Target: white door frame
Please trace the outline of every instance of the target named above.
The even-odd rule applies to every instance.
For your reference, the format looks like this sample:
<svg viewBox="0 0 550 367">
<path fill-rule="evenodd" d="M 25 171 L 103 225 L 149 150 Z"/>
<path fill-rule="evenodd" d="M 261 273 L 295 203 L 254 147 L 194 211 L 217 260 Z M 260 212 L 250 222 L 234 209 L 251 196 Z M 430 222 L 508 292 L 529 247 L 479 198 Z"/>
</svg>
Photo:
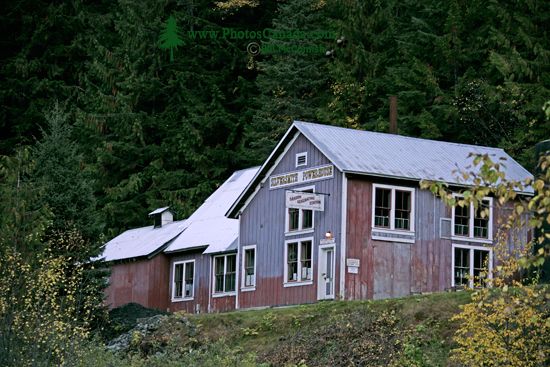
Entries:
<svg viewBox="0 0 550 367">
<path fill-rule="evenodd" d="M 319 245 L 318 263 L 318 267 L 317 272 L 318 276 L 317 287 L 317 300 L 331 299 L 335 298 L 336 271 L 335 267 L 336 261 L 335 262 L 336 256 L 335 244 L 329 244 L 325 245 Z M 327 249 L 331 249 L 333 253 L 332 260 L 332 296 L 326 296 L 326 284 L 323 271 L 326 264 L 325 254 Z"/>
</svg>

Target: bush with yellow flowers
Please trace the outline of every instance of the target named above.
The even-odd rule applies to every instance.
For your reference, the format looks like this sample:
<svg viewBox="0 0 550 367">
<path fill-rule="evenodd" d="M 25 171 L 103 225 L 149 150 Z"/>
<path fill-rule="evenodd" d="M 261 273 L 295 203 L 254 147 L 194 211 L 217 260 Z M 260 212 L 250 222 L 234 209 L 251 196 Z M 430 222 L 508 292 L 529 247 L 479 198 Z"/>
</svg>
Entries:
<svg viewBox="0 0 550 367">
<path fill-rule="evenodd" d="M 550 255 L 549 234 L 544 232 L 544 222 L 550 223 L 550 156 L 542 157 L 539 164 L 541 174 L 534 180 L 528 179 L 523 182 L 509 181 L 501 170 L 503 163 L 494 163 L 488 155 L 474 156 L 473 162 L 478 173 L 461 173 L 464 178 L 473 179 L 475 186 L 463 192 L 463 199 L 456 200 L 444 183 L 423 182 L 421 187 L 428 188 L 449 205 L 473 205 L 477 210 L 485 196 L 493 196 L 498 206 L 510 208 L 508 218 L 501 222 L 493 249 L 498 264 L 489 278 L 485 273 L 489 287 L 476 290 L 472 295 L 472 302 L 463 307 L 453 320 L 460 323 L 454 338 L 456 345 L 451 354 L 451 362 L 458 366 L 482 367 L 487 366 L 541 366 L 550 365 L 550 286 L 538 283 L 538 271 Z M 535 195 L 531 197 L 519 196 L 517 192 L 525 191 L 527 187 L 535 188 Z M 528 232 L 535 235 L 529 242 L 524 235 Z"/>
</svg>

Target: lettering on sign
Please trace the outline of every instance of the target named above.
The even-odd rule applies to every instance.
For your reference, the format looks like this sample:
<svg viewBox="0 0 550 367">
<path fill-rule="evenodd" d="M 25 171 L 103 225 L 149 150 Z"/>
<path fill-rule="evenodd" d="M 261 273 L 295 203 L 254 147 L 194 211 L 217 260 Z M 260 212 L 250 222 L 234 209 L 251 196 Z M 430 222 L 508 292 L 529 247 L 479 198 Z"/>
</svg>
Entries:
<svg viewBox="0 0 550 367">
<path fill-rule="evenodd" d="M 360 259 L 351 258 L 347 258 L 346 261 L 347 266 L 350 267 L 359 267 L 360 265 Z"/>
<path fill-rule="evenodd" d="M 291 185 L 314 181 L 333 177 L 334 173 L 334 165 L 327 165 L 309 169 L 287 173 L 270 177 L 270 189 L 273 189 Z"/>
<path fill-rule="evenodd" d="M 348 273 L 354 274 L 358 274 L 358 269 L 359 269 L 358 267 L 348 266 Z"/>
<path fill-rule="evenodd" d="M 288 208 L 307 209 L 311 210 L 324 211 L 324 196 L 312 193 L 286 191 L 286 207 Z"/>
</svg>

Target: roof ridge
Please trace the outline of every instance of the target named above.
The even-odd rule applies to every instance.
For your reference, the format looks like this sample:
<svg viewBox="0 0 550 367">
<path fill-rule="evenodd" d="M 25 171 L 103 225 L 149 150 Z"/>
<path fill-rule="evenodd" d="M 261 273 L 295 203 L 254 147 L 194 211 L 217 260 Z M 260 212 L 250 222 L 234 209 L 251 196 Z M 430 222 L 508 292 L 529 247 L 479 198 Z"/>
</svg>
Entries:
<svg viewBox="0 0 550 367">
<path fill-rule="evenodd" d="M 297 125 L 301 124 L 310 125 L 323 126 L 323 127 L 339 129 L 364 133 L 381 135 L 412 140 L 419 140 L 423 141 L 439 143 L 444 144 L 449 144 L 467 147 L 472 147 L 488 149 L 500 151 L 505 151 L 502 148 L 486 146 L 453 142 L 438 140 L 415 137 L 395 134 L 367 130 L 363 130 L 338 126 L 297 120 L 294 120 L 293 124 Z"/>
</svg>

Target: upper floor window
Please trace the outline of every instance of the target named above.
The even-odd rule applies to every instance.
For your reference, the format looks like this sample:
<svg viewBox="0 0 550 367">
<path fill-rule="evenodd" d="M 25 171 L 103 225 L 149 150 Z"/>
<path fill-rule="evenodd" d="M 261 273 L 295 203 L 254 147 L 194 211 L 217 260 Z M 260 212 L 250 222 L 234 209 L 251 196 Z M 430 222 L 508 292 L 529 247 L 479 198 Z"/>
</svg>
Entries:
<svg viewBox="0 0 550 367">
<path fill-rule="evenodd" d="M 492 240 L 492 198 L 486 197 L 481 202 L 477 209 L 472 205 L 455 205 L 452 209 L 452 220 L 453 236 L 462 237 L 477 240 Z M 454 195 L 457 201 L 463 199 L 463 197 L 459 195 Z"/>
<path fill-rule="evenodd" d="M 314 226 L 314 221 L 313 210 L 307 209 L 290 208 L 286 208 L 286 221 L 285 232 L 288 234 L 292 234 L 292 232 L 296 232 L 307 231 L 313 230 Z M 294 191 L 299 191 L 303 192 L 312 193 L 314 192 L 314 187 L 305 188 L 296 190 Z"/>
<path fill-rule="evenodd" d="M 296 154 L 296 158 L 295 165 L 296 167 L 305 166 L 307 165 L 307 152 L 304 152 Z"/>
<path fill-rule="evenodd" d="M 172 277 L 172 286 L 173 284 L 172 299 L 175 300 L 179 300 L 192 299 L 194 294 L 194 260 L 189 261 L 174 262 L 174 265 Z"/>
<path fill-rule="evenodd" d="M 223 255 L 214 257 L 214 293 L 230 293 L 235 291 L 236 287 L 236 254 L 230 254 L 228 255 Z"/>
<path fill-rule="evenodd" d="M 412 188 L 374 184 L 373 187 L 373 227 L 378 228 L 392 230 L 407 231 L 414 232 L 414 194 L 415 190 Z"/>
</svg>

